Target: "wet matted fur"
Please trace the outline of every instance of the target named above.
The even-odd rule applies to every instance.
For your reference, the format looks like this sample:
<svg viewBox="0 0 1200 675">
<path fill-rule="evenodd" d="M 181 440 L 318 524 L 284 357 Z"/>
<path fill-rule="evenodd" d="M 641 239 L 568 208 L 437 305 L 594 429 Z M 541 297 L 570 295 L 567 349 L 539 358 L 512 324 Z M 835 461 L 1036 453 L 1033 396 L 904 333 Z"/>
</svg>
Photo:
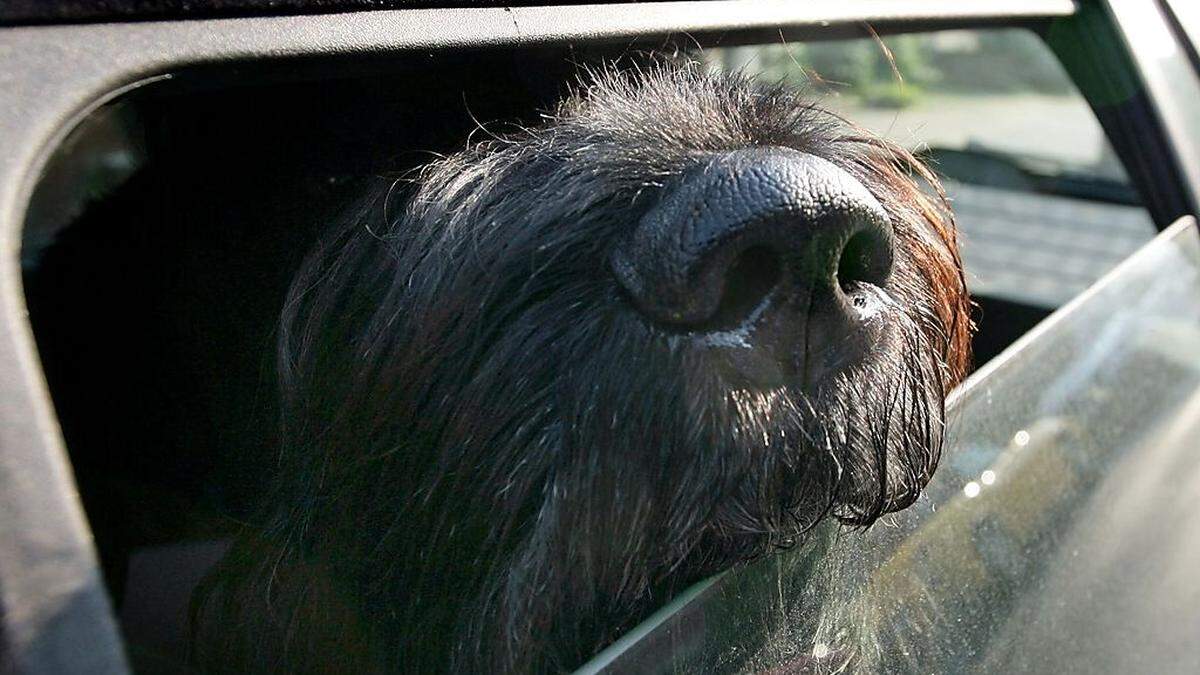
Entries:
<svg viewBox="0 0 1200 675">
<path fill-rule="evenodd" d="M 265 512 L 199 590 L 193 604 L 193 657 L 206 670 L 476 672 L 573 669 L 680 589 L 699 578 L 797 542 L 825 516 L 861 526 L 915 501 L 937 465 L 942 439 L 945 394 L 963 376 L 968 359 L 968 305 L 951 217 L 943 200 L 917 187 L 938 183 L 910 153 L 848 124 L 786 87 L 764 85 L 742 75 L 712 73 L 695 63 L 663 63 L 647 69 L 594 74 L 539 128 L 483 142 L 426 166 L 404 200 L 382 192 L 307 260 L 284 308 L 279 343 L 284 445 Z M 790 148 L 828 160 L 861 182 L 885 209 L 895 235 L 894 267 L 881 289 L 887 299 L 886 334 L 875 348 L 822 387 L 754 388 L 729 380 L 702 342 L 647 321 L 632 308 L 608 269 L 612 247 L 683 174 L 718 154 L 756 147 Z"/>
</svg>

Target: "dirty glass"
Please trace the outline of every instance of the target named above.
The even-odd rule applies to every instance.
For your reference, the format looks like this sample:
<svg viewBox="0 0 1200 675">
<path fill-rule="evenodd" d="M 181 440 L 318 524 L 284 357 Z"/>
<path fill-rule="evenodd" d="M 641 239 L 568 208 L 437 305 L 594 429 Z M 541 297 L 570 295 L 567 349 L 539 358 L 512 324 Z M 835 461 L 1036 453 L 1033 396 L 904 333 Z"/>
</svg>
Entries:
<svg viewBox="0 0 1200 675">
<path fill-rule="evenodd" d="M 1200 235 L 1192 218 L 1176 224 L 970 379 L 952 398 L 949 447 L 927 493 L 916 505 L 858 533 L 827 526 L 801 547 L 699 584 L 585 666 L 580 672 L 714 673 L 932 672 L 1200 673 L 1200 518 L 1195 507 L 1200 491 Z"/>
<path fill-rule="evenodd" d="M 932 32 L 867 39 L 729 47 L 704 50 L 698 55 L 713 67 L 744 71 L 768 81 L 781 81 L 805 89 L 823 106 L 872 131 L 919 153 L 942 175 L 959 222 L 964 263 L 972 293 L 1053 309 L 1069 300 L 1151 238 L 1156 231 L 1126 177 L 1093 112 L 1045 43 L 1028 30 L 1007 28 Z"/>
</svg>

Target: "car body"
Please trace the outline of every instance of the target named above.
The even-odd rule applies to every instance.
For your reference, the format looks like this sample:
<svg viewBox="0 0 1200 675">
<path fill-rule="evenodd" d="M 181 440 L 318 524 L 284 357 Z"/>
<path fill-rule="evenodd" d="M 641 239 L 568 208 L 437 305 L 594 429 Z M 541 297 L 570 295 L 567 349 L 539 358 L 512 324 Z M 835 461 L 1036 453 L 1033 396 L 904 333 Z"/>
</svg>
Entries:
<svg viewBox="0 0 1200 675">
<path fill-rule="evenodd" d="M 303 106 L 308 84 L 353 76 L 365 81 L 396 68 L 423 87 L 438 87 L 438 77 L 420 78 L 421 69 L 461 59 L 464 72 L 493 60 L 513 60 L 511 82 L 539 93 L 567 75 L 522 74 L 524 59 L 558 63 L 575 53 L 601 58 L 690 41 L 708 47 L 1012 26 L 1037 32 L 1053 50 L 1093 111 L 1150 224 L 1169 232 L 1059 312 L 1030 307 L 1008 332 L 997 326 L 982 354 L 1000 353 L 955 394 L 955 446 L 928 498 L 845 553 L 854 583 L 830 596 L 846 606 L 875 597 L 879 624 L 948 634 L 956 616 L 977 621 L 954 640 L 925 640 L 910 669 L 1035 669 L 1040 666 L 1115 671 L 1122 665 L 1182 673 L 1195 663 L 1200 646 L 1169 630 L 1156 631 L 1166 648 L 1105 650 L 1125 643 L 1105 636 L 1139 636 L 1125 622 L 1154 618 L 1144 602 L 1104 612 L 1084 603 L 1064 612 L 1037 603 L 1085 597 L 1089 588 L 1064 556 L 1084 550 L 1096 587 L 1150 583 L 1159 573 L 1175 584 L 1153 592 L 1196 599 L 1200 583 L 1176 567 L 1193 554 L 1154 544 L 1173 532 L 1194 532 L 1198 519 L 1185 498 L 1200 491 L 1195 482 L 1170 483 L 1171 475 L 1190 477 L 1200 465 L 1187 426 L 1197 415 L 1188 396 L 1197 389 L 1196 307 L 1194 220 L 1200 193 L 1200 78 L 1197 71 L 1195 13 L 1185 1 L 1083 0 L 832 2 L 716 0 L 571 6 L 438 3 L 365 11 L 356 2 L 334 3 L 335 13 L 302 13 L 322 3 L 290 2 L 290 15 L 268 3 L 187 3 L 189 14 L 168 4 L 151 16 L 108 9 L 110 3 L 75 3 L 82 15 L 30 2 L 0 10 L 0 318 L 0 666 L 22 672 L 124 673 L 130 664 L 91 534 L 105 515 L 84 509 L 77 485 L 105 466 L 74 454 L 67 411 L 101 401 L 103 391 L 54 366 L 54 354 L 71 349 L 29 320 L 46 303 L 29 299 L 44 280 L 29 274 L 37 250 L 111 192 L 102 181 L 123 182 L 125 160 L 140 164 L 121 102 L 170 107 L 174 95 L 219 106 L 225 91 L 238 103 L 249 87 L 293 96 Z M 790 580 L 801 594 L 813 566 L 801 564 L 798 572 L 742 570 L 692 590 L 584 668 L 653 672 L 698 663 L 731 665 L 728 648 L 749 649 L 697 626 L 721 616 L 760 615 L 767 609 L 762 583 Z M 815 617 L 806 615 L 748 629 L 776 648 Z M 1113 407 L 1093 406 L 1076 415 L 1049 414 L 1040 393 L 1062 391 L 1056 410 L 1071 408 L 1097 391 L 1098 381 Z M 1133 520 L 1108 530 L 1081 505 L 1102 498 Z M 772 653 L 737 668 L 804 667 L 789 654 Z M 1139 412 L 1118 425 L 1128 437 L 1081 432 L 1115 419 L 1116 411 Z M 1102 560 L 1096 545 L 1106 534 L 1130 538 Z M 1148 352 L 1174 363 L 1145 381 Z M 331 91 L 373 104 L 382 100 L 347 84 Z M 1045 637 L 1061 630 L 1079 649 L 1061 649 Z M 1196 624 L 1195 611 L 1164 623 L 1179 630 Z M 1161 656 L 1158 663 L 1121 661 L 1115 654 Z M 1007 613 L 989 618 L 988 603 L 1003 597 Z M 807 645 L 818 662 L 830 647 Z M 105 372 L 116 378 L 127 366 L 115 363 Z M 1023 309 L 994 305 L 1014 318 Z M 163 113 L 194 121 L 198 113 Z M 972 662 L 984 643 L 993 651 Z M 1175 466 L 1168 476 L 1147 470 Z M 458 97 L 447 81 L 446 100 Z"/>
</svg>

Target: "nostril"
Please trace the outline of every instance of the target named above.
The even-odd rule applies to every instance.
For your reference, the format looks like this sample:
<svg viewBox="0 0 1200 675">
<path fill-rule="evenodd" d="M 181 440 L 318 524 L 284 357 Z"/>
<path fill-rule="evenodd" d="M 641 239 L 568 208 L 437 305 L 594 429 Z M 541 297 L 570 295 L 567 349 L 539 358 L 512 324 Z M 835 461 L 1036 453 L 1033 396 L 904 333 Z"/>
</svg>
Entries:
<svg viewBox="0 0 1200 675">
<path fill-rule="evenodd" d="M 675 322 L 663 328 L 675 329 L 689 333 L 714 333 L 721 330 L 731 330 L 743 324 L 779 284 L 782 268 L 778 254 L 764 246 L 753 246 L 738 255 L 725 272 L 724 284 L 721 290 L 721 298 L 714 312 L 702 321 L 694 322 Z"/>
<path fill-rule="evenodd" d="M 703 298 L 707 288 L 711 288 L 713 301 L 706 312 L 702 305 L 691 315 L 679 312 L 665 311 L 645 301 L 656 299 L 653 294 L 638 294 L 639 286 L 637 278 L 624 272 L 629 266 L 621 257 L 615 255 L 613 265 L 626 298 L 645 315 L 667 332 L 685 334 L 720 332 L 734 329 L 744 324 L 762 306 L 780 283 L 783 273 L 783 267 L 780 254 L 766 246 L 752 246 L 737 254 L 723 269 L 715 269 L 711 277 L 716 283 L 711 283 L 701 280 L 693 285 L 697 298 Z"/>
<path fill-rule="evenodd" d="M 727 271 L 722 296 L 715 313 L 700 326 L 695 326 L 694 330 L 712 331 L 729 330 L 742 324 L 763 302 L 779 283 L 782 269 L 780 258 L 776 252 L 767 247 L 757 246 L 746 249 L 738 256 Z"/>
<path fill-rule="evenodd" d="M 839 311 L 849 308 L 857 295 L 871 295 L 871 285 L 882 286 L 890 275 L 895 234 L 884 209 L 862 182 L 830 162 L 797 151 L 780 148 L 753 148 L 719 155 L 683 175 L 652 204 L 633 227 L 619 235 L 608 254 L 607 264 L 624 296 L 641 316 L 663 330 L 675 333 L 720 332 L 745 325 L 778 298 L 781 313 L 767 312 L 776 317 L 789 316 L 802 305 L 801 296 L 827 300 L 832 292 Z"/>
<path fill-rule="evenodd" d="M 866 284 L 881 286 L 886 282 L 891 262 L 890 248 L 884 238 L 870 230 L 863 230 L 853 234 L 843 247 L 838 262 L 836 273 L 836 283 L 858 308 L 865 302 L 858 292 Z"/>
</svg>

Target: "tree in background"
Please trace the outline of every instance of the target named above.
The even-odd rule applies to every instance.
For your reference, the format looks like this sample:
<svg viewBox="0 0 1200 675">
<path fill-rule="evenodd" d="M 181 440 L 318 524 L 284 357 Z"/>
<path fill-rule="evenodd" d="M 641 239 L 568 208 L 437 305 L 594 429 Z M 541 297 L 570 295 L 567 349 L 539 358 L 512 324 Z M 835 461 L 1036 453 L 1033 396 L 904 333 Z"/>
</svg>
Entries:
<svg viewBox="0 0 1200 675">
<path fill-rule="evenodd" d="M 865 39 L 791 43 L 717 50 L 722 68 L 744 68 L 794 85 L 809 86 L 829 94 L 854 96 L 869 106 L 902 107 L 918 102 L 924 93 L 966 93 L 985 92 L 989 94 L 1037 93 L 1057 96 L 1071 92 L 1071 83 L 1055 58 L 1035 34 L 1020 30 L 977 30 L 891 36 L 883 40 Z"/>
</svg>

